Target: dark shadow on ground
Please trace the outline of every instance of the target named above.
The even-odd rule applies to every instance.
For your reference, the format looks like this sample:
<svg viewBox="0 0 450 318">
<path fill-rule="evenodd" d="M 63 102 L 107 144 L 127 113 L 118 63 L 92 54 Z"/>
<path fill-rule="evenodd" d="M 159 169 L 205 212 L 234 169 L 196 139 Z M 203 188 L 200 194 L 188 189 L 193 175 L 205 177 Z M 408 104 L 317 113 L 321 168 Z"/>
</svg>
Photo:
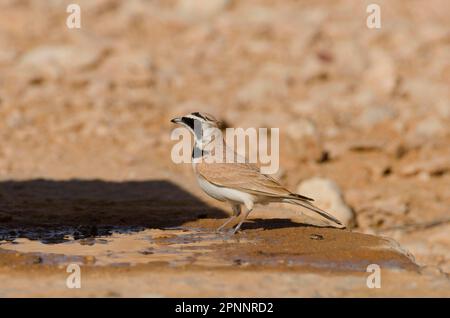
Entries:
<svg viewBox="0 0 450 318">
<path fill-rule="evenodd" d="M 63 242 L 70 235 L 76 239 L 107 235 L 113 232 L 122 232 L 136 231 L 148 228 L 156 228 L 177 227 L 189 221 L 194 221 L 200 218 L 225 218 L 228 214 L 218 209 L 210 206 L 170 181 L 162 180 L 122 182 L 116 182 L 96 180 L 76 180 L 60 181 L 36 179 L 24 181 L 6 181 L 0 182 L 0 240 L 12 240 L 18 237 L 23 237 L 49 243 Z"/>
<path fill-rule="evenodd" d="M 321 226 L 312 224 L 294 222 L 290 219 L 274 218 L 267 219 L 263 219 L 257 218 L 259 219 L 254 219 L 248 220 L 243 224 L 241 228 L 242 230 L 251 229 L 262 229 L 266 230 L 275 229 L 290 228 L 301 227 L 324 228 L 337 229 L 334 227 L 325 225 Z"/>
<path fill-rule="evenodd" d="M 266 230 L 275 229 L 287 228 L 298 227 L 308 227 L 315 226 L 306 224 L 293 222 L 292 220 L 288 219 L 275 218 L 265 219 L 261 219 L 253 219 L 249 220 L 242 224 L 241 230 L 254 229 L 262 229 Z"/>
</svg>

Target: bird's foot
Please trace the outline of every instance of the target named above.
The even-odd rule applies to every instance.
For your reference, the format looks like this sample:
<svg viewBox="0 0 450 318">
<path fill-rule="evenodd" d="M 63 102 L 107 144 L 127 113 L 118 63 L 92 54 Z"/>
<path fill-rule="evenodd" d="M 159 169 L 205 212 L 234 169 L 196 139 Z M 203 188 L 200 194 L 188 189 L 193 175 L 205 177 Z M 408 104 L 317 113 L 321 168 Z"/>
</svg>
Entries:
<svg viewBox="0 0 450 318">
<path fill-rule="evenodd" d="M 224 232 L 222 225 L 221 227 L 217 228 L 215 231 L 216 234 L 223 234 Z"/>
<path fill-rule="evenodd" d="M 232 216 L 223 224 L 218 228 L 216 229 L 216 233 L 221 233 L 226 226 L 238 216 L 234 215 Z"/>
<path fill-rule="evenodd" d="M 231 231 L 231 234 L 234 235 L 239 232 L 241 232 L 241 228 L 240 230 L 242 223 L 240 223 L 234 227 Z"/>
</svg>

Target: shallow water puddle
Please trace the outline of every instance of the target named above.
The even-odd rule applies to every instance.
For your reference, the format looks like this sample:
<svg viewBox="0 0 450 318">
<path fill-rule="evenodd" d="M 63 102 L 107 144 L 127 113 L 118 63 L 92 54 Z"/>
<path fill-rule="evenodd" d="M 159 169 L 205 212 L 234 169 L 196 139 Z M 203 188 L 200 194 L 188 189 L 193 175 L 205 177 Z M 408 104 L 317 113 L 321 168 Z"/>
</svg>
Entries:
<svg viewBox="0 0 450 318">
<path fill-rule="evenodd" d="M 12 241 L 0 241 L 0 248 L 21 253 L 29 253 L 38 254 L 44 264 L 63 264 L 72 262 L 99 265 L 123 266 L 165 262 L 172 266 L 192 265 L 211 266 L 222 266 L 233 265 L 233 262 L 218 257 L 214 250 L 213 245 L 231 243 L 236 243 L 236 239 L 231 239 L 219 234 L 197 230 L 176 228 L 167 230 L 149 229 L 132 233 L 115 233 L 109 236 L 77 240 L 70 238 L 68 242 L 53 244 L 45 244 L 41 242 L 24 238 L 19 238 Z"/>
</svg>

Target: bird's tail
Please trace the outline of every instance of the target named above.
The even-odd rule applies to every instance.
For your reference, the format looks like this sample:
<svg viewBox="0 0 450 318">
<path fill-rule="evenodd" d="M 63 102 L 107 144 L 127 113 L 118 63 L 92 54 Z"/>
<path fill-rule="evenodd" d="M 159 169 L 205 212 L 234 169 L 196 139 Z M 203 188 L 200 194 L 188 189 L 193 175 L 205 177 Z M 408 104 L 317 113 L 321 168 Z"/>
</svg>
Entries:
<svg viewBox="0 0 450 318">
<path fill-rule="evenodd" d="M 328 213 L 322 210 L 315 206 L 311 203 L 310 202 L 300 198 L 295 198 L 290 197 L 283 200 L 284 202 L 292 204 L 301 206 L 316 213 L 338 225 L 338 227 L 343 228 L 345 228 L 341 221 L 340 221 L 336 218 Z"/>
</svg>

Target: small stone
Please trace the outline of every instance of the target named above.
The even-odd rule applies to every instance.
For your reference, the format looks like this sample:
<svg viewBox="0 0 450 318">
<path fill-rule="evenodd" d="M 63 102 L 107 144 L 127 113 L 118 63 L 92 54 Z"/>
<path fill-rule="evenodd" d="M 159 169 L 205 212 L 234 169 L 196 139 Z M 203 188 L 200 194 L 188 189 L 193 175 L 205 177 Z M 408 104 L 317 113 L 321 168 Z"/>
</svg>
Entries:
<svg viewBox="0 0 450 318">
<path fill-rule="evenodd" d="M 330 161 L 330 155 L 329 151 L 326 150 L 322 150 L 319 155 L 317 159 L 316 158 L 316 162 L 322 164 L 327 162 Z"/>
<path fill-rule="evenodd" d="M 150 249 L 148 249 L 138 252 L 143 255 L 149 255 L 154 254 L 154 251 Z"/>
<path fill-rule="evenodd" d="M 318 234 L 311 234 L 310 237 L 311 240 L 323 240 L 324 238 L 322 235 Z"/>
<path fill-rule="evenodd" d="M 384 149 L 385 143 L 382 141 L 378 140 L 362 139 L 363 140 L 354 141 L 350 142 L 347 144 L 348 150 L 355 151 L 355 152 L 374 151 L 380 151 Z"/>
<path fill-rule="evenodd" d="M 84 264 L 88 265 L 92 265 L 95 264 L 96 260 L 95 256 L 89 255 L 84 257 Z"/>
<path fill-rule="evenodd" d="M 35 256 L 34 258 L 33 256 L 32 263 L 35 264 L 42 264 L 43 262 L 43 258 L 40 256 Z"/>
</svg>

